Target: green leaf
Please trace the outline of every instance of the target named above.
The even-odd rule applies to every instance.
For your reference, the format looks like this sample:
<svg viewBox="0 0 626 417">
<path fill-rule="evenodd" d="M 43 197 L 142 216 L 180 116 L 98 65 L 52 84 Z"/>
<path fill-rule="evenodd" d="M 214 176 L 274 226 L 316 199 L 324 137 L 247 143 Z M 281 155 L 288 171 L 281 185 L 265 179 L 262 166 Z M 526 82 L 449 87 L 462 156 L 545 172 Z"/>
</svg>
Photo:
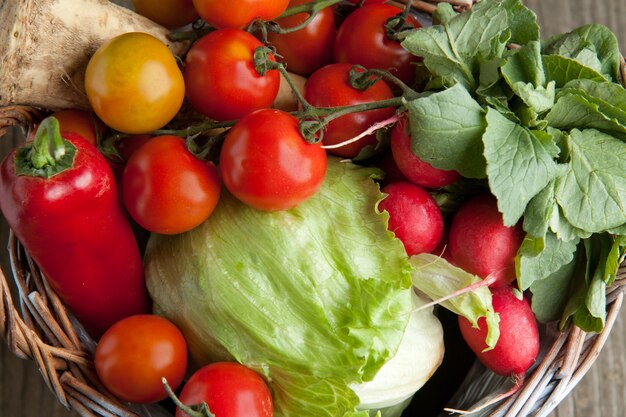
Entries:
<svg viewBox="0 0 626 417">
<path fill-rule="evenodd" d="M 394 356 L 405 333 L 412 308 L 411 268 L 402 244 L 387 228 L 388 214 L 377 212 L 376 205 L 383 197 L 372 178 L 376 172 L 330 157 L 325 182 L 315 195 L 294 209 L 274 212 L 263 212 L 247 206 L 228 193 L 223 193 L 218 205 L 208 220 L 189 232 L 177 235 L 151 235 L 145 258 L 146 281 L 157 310 L 179 325 L 185 335 L 194 360 L 199 364 L 220 360 L 236 360 L 264 374 L 273 392 L 280 392 L 275 405 L 282 417 L 351 416 L 359 403 L 348 386 L 370 380 Z"/>
<path fill-rule="evenodd" d="M 571 81 L 563 87 L 559 95 L 572 94 L 578 95 L 598 107 L 596 109 L 621 128 L 626 127 L 626 89 L 619 84 L 608 82 L 600 82 L 592 80 L 580 79 Z"/>
<path fill-rule="evenodd" d="M 614 236 L 613 238 L 614 240 L 608 255 L 606 262 L 605 271 L 606 271 L 604 279 L 607 285 L 611 285 L 615 279 L 620 266 L 624 260 L 626 256 L 626 235 L 621 235 L 619 236 Z"/>
<path fill-rule="evenodd" d="M 552 127 L 565 130 L 574 129 L 596 129 L 620 138 L 626 141 L 626 125 L 622 124 L 619 120 L 612 117 L 608 114 L 603 113 L 599 105 L 590 101 L 581 94 L 568 92 L 558 98 L 556 103 L 549 113 L 546 115 L 546 119 Z"/>
<path fill-rule="evenodd" d="M 481 178 L 485 176 L 485 161 L 483 155 L 482 135 L 485 129 L 486 125 L 483 109 L 470 95 L 462 85 L 458 84 L 451 88 L 407 103 L 412 141 L 412 150 L 420 158 L 438 168 L 457 171 L 467 178 Z"/>
<path fill-rule="evenodd" d="M 531 256 L 519 255 L 516 261 L 517 267 L 518 284 L 521 290 L 525 290 L 531 287 L 537 281 L 549 278 L 553 274 L 566 265 L 572 262 L 578 244 L 578 240 L 564 241 L 558 239 L 554 233 L 547 233 L 544 240 L 544 249 L 536 256 Z M 526 240 L 522 246 L 528 242 Z M 523 246 L 520 252 L 523 252 Z"/>
<path fill-rule="evenodd" d="M 512 55 L 508 59 L 501 69 L 504 78 L 513 91 L 535 114 L 540 114 L 548 110 L 553 106 L 555 98 L 555 83 L 551 82 L 547 83 L 542 63 L 540 45 L 538 41 L 532 41 L 518 50 Z"/>
<path fill-rule="evenodd" d="M 546 78 L 543 70 L 540 43 L 537 41 L 532 41 L 521 48 L 516 50 L 514 54 L 509 57 L 501 69 L 505 78 L 512 88 L 514 84 L 521 83 L 525 84 L 529 83 L 533 86 L 544 86 L 546 83 Z"/>
<path fill-rule="evenodd" d="M 569 263 L 563 265 L 544 279 L 535 281 L 531 284 L 530 289 L 532 296 L 531 307 L 538 321 L 544 323 L 557 320 L 562 317 L 569 298 L 570 290 L 576 265 L 576 260 L 572 259 Z"/>
<path fill-rule="evenodd" d="M 612 81 L 618 81 L 621 56 L 618 45 L 617 39 L 612 31 L 606 26 L 595 24 L 583 26 L 568 33 L 556 35 L 546 40 L 542 41 L 542 49 L 545 54 L 549 54 L 562 55 L 566 57 L 574 59 L 608 77 Z M 593 64 L 597 61 L 597 65 Z"/>
<path fill-rule="evenodd" d="M 626 109 L 626 90 L 622 85 L 602 80 L 582 79 L 577 79 L 567 83 L 562 90 L 560 94 L 575 93 L 579 94 L 584 93 L 586 98 L 591 99 L 597 99 L 597 103 L 605 103 L 619 109 Z"/>
<path fill-rule="evenodd" d="M 588 79 L 596 81 L 606 81 L 606 78 L 602 74 L 591 68 L 585 66 L 578 61 L 573 59 L 558 55 L 544 55 L 542 60 L 545 74 L 547 79 L 555 82 L 557 88 L 561 88 L 571 81 L 581 79 Z"/>
<path fill-rule="evenodd" d="M 511 121 L 493 109 L 489 108 L 486 115 L 487 127 L 483 138 L 489 183 L 492 193 L 498 198 L 498 207 L 503 216 L 505 225 L 510 226 L 515 225 L 522 216 L 530 200 L 546 187 L 558 174 L 557 163 L 553 160 L 559 150 L 553 143 L 551 135 L 544 132 L 532 131 Z"/>
<path fill-rule="evenodd" d="M 553 179 L 547 186 L 531 199 L 524 213 L 523 228 L 527 233 L 534 237 L 543 239 L 548 231 L 555 211 L 559 209 L 556 203 L 555 192 L 555 182 Z"/>
<path fill-rule="evenodd" d="M 441 24 L 413 31 L 402 42 L 402 46 L 412 54 L 423 58 L 423 63 L 436 78 L 441 78 L 446 86 L 450 86 L 460 83 L 470 91 L 474 91 L 477 86 L 477 76 L 480 60 L 486 60 L 502 55 L 510 36 L 508 26 L 506 10 L 500 6 L 498 2 L 486 0 L 477 4 L 469 11 L 449 18 L 449 5 L 440 4 L 437 8 L 444 8 L 437 14 L 443 16 Z"/>
<path fill-rule="evenodd" d="M 626 147 L 623 142 L 611 136 L 596 130 L 573 130 L 567 140 L 570 160 L 567 166 L 567 172 L 558 179 L 555 195 L 566 219 L 575 227 L 591 233 L 602 232 L 626 223 L 626 154 Z"/>
<path fill-rule="evenodd" d="M 511 37 L 510 42 L 515 43 L 520 45 L 524 45 L 530 42 L 539 40 L 540 36 L 540 30 L 535 13 L 531 10 L 522 4 L 521 0 L 506 0 L 502 1 L 502 7 L 504 7 L 507 12 L 508 22 L 511 33 Z"/>
<path fill-rule="evenodd" d="M 423 253 L 410 258 L 410 262 L 413 266 L 412 281 L 415 288 L 433 300 L 438 300 L 448 296 L 471 285 L 482 281 L 482 279 L 450 264 L 446 260 L 435 255 Z M 499 320 L 498 315 L 493 311 L 491 293 L 487 287 L 480 287 L 471 291 L 442 302 L 442 306 L 455 313 L 468 319 L 474 326 L 478 326 L 478 318 L 486 317 L 488 328 L 486 343 L 488 347 L 493 348 L 498 340 L 500 332 L 498 324 Z"/>
</svg>

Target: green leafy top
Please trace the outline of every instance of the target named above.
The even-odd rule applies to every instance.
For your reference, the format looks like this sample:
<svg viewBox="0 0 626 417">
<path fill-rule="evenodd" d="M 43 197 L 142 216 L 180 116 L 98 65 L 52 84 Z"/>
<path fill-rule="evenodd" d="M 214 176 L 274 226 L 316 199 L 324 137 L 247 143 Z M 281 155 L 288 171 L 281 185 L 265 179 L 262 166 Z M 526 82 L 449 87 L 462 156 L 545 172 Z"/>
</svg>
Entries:
<svg viewBox="0 0 626 417">
<path fill-rule="evenodd" d="M 483 0 L 468 12 L 455 15 L 448 4 L 440 4 L 435 17 L 439 24 L 418 30 L 406 36 L 402 44 L 410 52 L 421 57 L 430 77 L 424 95 L 405 103 L 409 114 L 413 153 L 438 168 L 458 170 L 465 178 L 486 178 L 507 226 L 522 222 L 528 237 L 519 252 L 517 261 L 518 285 L 533 292 L 533 307 L 539 318 L 550 319 L 561 318 L 564 324 L 570 317 L 585 330 L 601 330 L 605 315 L 604 285 L 609 284 L 623 258 L 626 222 L 626 90 L 619 83 L 620 54 L 616 38 L 608 28 L 600 25 L 587 25 L 573 31 L 541 40 L 535 15 L 518 0 Z M 556 292 L 562 295 L 561 301 L 555 304 L 547 294 Z"/>
</svg>

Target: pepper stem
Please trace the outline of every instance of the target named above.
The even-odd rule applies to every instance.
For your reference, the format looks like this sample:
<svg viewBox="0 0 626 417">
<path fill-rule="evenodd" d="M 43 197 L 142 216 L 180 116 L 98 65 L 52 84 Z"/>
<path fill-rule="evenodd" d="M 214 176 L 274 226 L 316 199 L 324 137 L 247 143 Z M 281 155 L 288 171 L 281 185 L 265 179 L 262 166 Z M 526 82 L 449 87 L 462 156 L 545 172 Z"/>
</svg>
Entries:
<svg viewBox="0 0 626 417">
<path fill-rule="evenodd" d="M 48 117 L 42 121 L 36 132 L 31 149 L 28 156 L 31 163 L 34 168 L 39 169 L 49 166 L 53 166 L 65 155 L 66 151 L 64 142 L 60 132 L 60 126 L 58 120 L 53 117 Z"/>
</svg>

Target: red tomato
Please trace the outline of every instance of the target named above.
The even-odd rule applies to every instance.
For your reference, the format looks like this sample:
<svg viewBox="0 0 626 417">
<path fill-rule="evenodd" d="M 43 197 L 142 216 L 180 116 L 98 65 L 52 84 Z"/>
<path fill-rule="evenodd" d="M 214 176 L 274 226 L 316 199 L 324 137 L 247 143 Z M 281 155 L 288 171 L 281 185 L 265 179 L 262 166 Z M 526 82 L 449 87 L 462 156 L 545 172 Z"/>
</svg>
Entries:
<svg viewBox="0 0 626 417">
<path fill-rule="evenodd" d="M 199 159 L 187 150 L 184 139 L 174 136 L 160 136 L 152 139 L 136 150 L 126 164 L 122 180 L 122 194 L 124 203 L 130 215 L 139 225 L 152 232 L 164 234 L 173 234 L 185 232 L 197 226 L 209 217 L 219 200 L 220 186 L 217 170 L 213 164 Z"/>
<path fill-rule="evenodd" d="M 133 4 L 136 12 L 169 29 L 175 29 L 195 21 L 199 16 L 193 4 L 192 0 L 133 0 Z"/>
<path fill-rule="evenodd" d="M 174 56 L 162 41 L 146 33 L 132 32 L 116 36 L 101 46 L 91 58 L 85 71 L 85 87 L 87 96 L 94 111 L 106 125 L 125 133 L 134 134 L 147 133 L 165 126 L 178 113 L 185 96 L 183 77 Z"/>
<path fill-rule="evenodd" d="M 136 315 L 121 320 L 109 328 L 101 338 L 95 351 L 94 362 L 97 374 L 106 388 L 119 398 L 127 401 L 139 403 L 152 403 L 165 399 L 168 395 L 161 382 L 164 376 L 172 388 L 176 389 L 182 383 L 187 367 L 187 345 L 183 335 L 172 323 L 161 317 L 153 315 Z"/>
<path fill-rule="evenodd" d="M 236 2 L 230 2 L 222 0 L 193 0 L 196 9 L 202 18 L 210 25 L 217 28 L 241 28 L 251 23 L 254 19 L 271 20 L 280 16 L 286 9 L 290 0 L 239 0 Z"/>
<path fill-rule="evenodd" d="M 398 167 L 407 179 L 416 184 L 428 188 L 439 188 L 451 184 L 460 178 L 460 174 L 452 170 L 442 170 L 434 167 L 428 163 L 423 161 L 411 151 L 411 138 L 407 129 L 406 120 L 402 119 L 393 127 L 391 135 L 391 148 L 394 159 Z"/>
<path fill-rule="evenodd" d="M 415 81 L 415 63 L 421 60 L 404 49 L 398 41 L 390 39 L 386 33 L 385 24 L 388 19 L 402 12 L 399 8 L 392 5 L 382 4 L 371 4 L 357 9 L 348 16 L 341 25 L 338 31 L 334 50 L 335 62 L 358 64 L 368 68 L 375 69 L 388 70 L 401 80 L 410 85 Z M 417 20 L 410 18 L 409 23 L 416 28 L 421 26 Z"/>
<path fill-rule="evenodd" d="M 357 90 L 349 84 L 349 74 L 352 64 L 331 64 L 318 70 L 308 78 L 305 87 L 305 99 L 311 104 L 318 107 L 333 107 L 360 104 L 393 98 L 393 94 L 388 85 L 381 79 L 372 86 L 364 91 Z M 363 112 L 353 113 L 342 116 L 329 123 L 323 137 L 323 142 L 326 146 L 340 143 L 357 136 L 372 125 L 393 116 L 395 109 L 391 107 Z M 345 146 L 328 150 L 328 152 L 338 156 L 350 158 L 355 158 L 365 146 L 376 144 L 376 136 L 372 134 L 365 137 L 358 141 Z"/>
<path fill-rule="evenodd" d="M 278 70 L 270 70 L 263 76 L 259 75 L 254 66 L 253 55 L 256 48 L 262 46 L 261 42 L 249 33 L 238 29 L 222 29 L 210 33 L 194 44 L 187 55 L 184 74 L 187 96 L 195 109 L 210 118 L 218 120 L 231 120 L 238 119 L 255 110 L 270 107 L 277 95 L 280 84 L 280 75 Z"/>
<path fill-rule="evenodd" d="M 300 75 L 307 76 L 323 66 L 333 62 L 333 51 L 336 30 L 335 25 L 334 7 L 327 7 L 319 12 L 304 28 L 297 31 L 284 34 L 268 33 L 268 42 L 276 47 L 277 53 L 283 57 L 289 71 Z M 290 28 L 300 25 L 309 17 L 309 13 L 302 13 L 277 20 L 282 28 Z M 310 0 L 291 0 L 289 7 L 310 3 Z"/>
<path fill-rule="evenodd" d="M 264 109 L 250 114 L 240 120 L 228 133 L 222 147 L 220 158 L 220 172 L 226 188 L 241 201 L 257 209 L 266 211 L 285 210 L 295 207 L 313 195 L 320 187 L 324 179 L 327 161 L 326 154 L 319 144 L 308 144 L 298 130 L 299 121 L 293 116 L 280 110 Z"/>
<path fill-rule="evenodd" d="M 265 382 L 260 375 L 243 365 L 233 362 L 218 362 L 202 367 L 193 374 L 183 388 L 179 398 L 183 404 L 192 406 L 206 403 L 214 417 L 273 417 L 273 403 L 271 394 Z M 182 411 L 177 408 L 176 417 L 189 417 Z"/>
</svg>

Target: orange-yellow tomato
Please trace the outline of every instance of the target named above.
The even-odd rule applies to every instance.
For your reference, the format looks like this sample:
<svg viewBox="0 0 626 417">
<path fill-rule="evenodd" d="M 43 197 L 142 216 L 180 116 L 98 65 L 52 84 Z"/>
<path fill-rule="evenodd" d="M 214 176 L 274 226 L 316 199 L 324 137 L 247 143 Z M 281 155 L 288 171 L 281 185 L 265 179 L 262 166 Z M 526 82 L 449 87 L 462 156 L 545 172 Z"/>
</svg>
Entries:
<svg viewBox="0 0 626 417">
<path fill-rule="evenodd" d="M 103 122 L 112 128 L 124 133 L 135 134 L 147 133 L 162 127 L 172 120 L 179 110 L 184 98 L 184 82 L 182 74 L 173 55 L 164 43 L 147 33 L 132 32 L 117 36 L 101 46 L 89 61 L 85 76 L 85 86 L 87 95 L 93 109 Z"/>
<path fill-rule="evenodd" d="M 195 21 L 199 17 L 191 0 L 133 0 L 133 4 L 136 12 L 165 27 L 171 29 L 175 29 Z"/>
</svg>

